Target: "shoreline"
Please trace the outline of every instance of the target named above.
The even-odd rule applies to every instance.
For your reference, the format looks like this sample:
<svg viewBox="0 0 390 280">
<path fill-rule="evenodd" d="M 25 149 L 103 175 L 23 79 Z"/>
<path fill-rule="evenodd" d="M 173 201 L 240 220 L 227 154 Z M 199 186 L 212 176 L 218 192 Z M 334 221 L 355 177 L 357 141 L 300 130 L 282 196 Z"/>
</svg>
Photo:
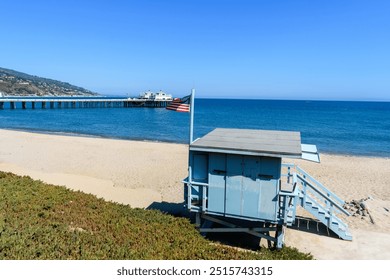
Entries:
<svg viewBox="0 0 390 280">
<path fill-rule="evenodd" d="M 1 130 L 8 131 L 23 132 L 28 133 L 33 133 L 45 135 L 54 135 L 61 136 L 80 137 L 90 138 L 105 139 L 118 140 L 129 141 L 144 142 L 161 143 L 176 144 L 180 145 L 188 145 L 188 143 L 186 142 L 181 142 L 157 140 L 147 139 L 136 138 L 116 137 L 111 137 L 103 135 L 95 134 L 86 134 L 74 132 L 66 132 L 56 131 L 28 129 L 6 128 L 1 128 L 0 126 L 0 132 Z"/>
<path fill-rule="evenodd" d="M 91 138 L 102 139 L 121 140 L 126 141 L 145 142 L 158 143 L 162 143 L 182 145 L 188 145 L 188 142 L 180 142 L 165 140 L 157 140 L 136 138 L 118 137 L 112 137 L 103 135 L 95 134 L 86 134 L 74 132 L 66 132 L 56 131 L 42 130 L 28 129 L 6 128 L 1 128 L 0 126 L 0 130 L 30 133 L 34 133 L 38 134 L 47 135 L 77 137 Z M 321 160 L 321 155 L 340 156 L 352 157 L 371 158 L 377 158 L 390 159 L 390 156 L 382 156 L 375 154 L 354 154 L 342 152 L 331 152 L 327 151 L 323 152 L 319 151 Z"/>
<path fill-rule="evenodd" d="M 180 205 L 184 201 L 182 180 L 187 176 L 188 154 L 188 144 L 125 140 L 106 138 L 59 135 L 0 129 L 0 171 L 11 172 L 22 176 L 26 175 L 51 184 L 65 186 L 70 189 L 91 193 L 106 200 L 130 205 L 131 207 L 148 208 L 156 205 L 176 207 L 176 211 L 181 211 Z M 286 245 L 298 248 L 301 252 L 311 252 L 316 259 L 390 259 L 390 213 L 384 209 L 390 209 L 390 191 L 388 174 L 390 174 L 390 158 L 347 156 L 341 155 L 321 154 L 321 164 L 306 161 L 289 159 L 288 162 L 296 163 L 345 201 L 358 200 L 372 197 L 367 204 L 375 220 L 374 225 L 365 217 L 341 217 L 349 226 L 353 236 L 353 242 L 341 240 L 318 234 L 286 228 Z M 303 217 L 307 212 L 297 213 Z"/>
</svg>

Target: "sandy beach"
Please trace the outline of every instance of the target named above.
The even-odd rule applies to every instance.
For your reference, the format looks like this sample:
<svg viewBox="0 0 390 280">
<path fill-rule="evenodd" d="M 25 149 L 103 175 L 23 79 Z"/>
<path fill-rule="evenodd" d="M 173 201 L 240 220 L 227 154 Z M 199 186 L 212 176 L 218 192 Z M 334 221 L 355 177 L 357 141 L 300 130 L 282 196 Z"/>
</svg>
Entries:
<svg viewBox="0 0 390 280">
<path fill-rule="evenodd" d="M 136 207 L 146 208 L 153 204 L 162 202 L 179 203 L 183 201 L 183 185 L 180 181 L 187 176 L 188 145 L 161 143 L 41 134 L 6 130 L 0 130 L 0 170 L 28 176 L 48 183 L 65 186 L 71 189 L 93 194 L 102 198 Z M 318 234 L 292 229 L 287 229 L 285 243 L 304 252 L 311 252 L 316 259 L 390 259 L 390 158 L 381 158 L 346 156 L 321 154 L 321 164 L 297 160 L 295 162 L 343 199 L 347 201 L 364 199 L 376 224 L 374 224 L 366 217 L 357 216 L 345 217 L 353 235 L 353 242 L 345 241 Z M 303 210 L 299 215 L 306 216 Z"/>
</svg>

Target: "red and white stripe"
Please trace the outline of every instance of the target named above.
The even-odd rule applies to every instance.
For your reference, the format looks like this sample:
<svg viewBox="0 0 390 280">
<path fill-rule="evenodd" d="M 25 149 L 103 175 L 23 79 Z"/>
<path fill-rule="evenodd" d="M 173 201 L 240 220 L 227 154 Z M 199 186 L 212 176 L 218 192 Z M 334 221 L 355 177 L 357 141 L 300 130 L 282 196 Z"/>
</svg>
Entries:
<svg viewBox="0 0 390 280">
<path fill-rule="evenodd" d="M 185 103 L 180 103 L 183 102 L 179 99 L 176 99 L 172 101 L 171 104 L 166 107 L 167 110 L 171 110 L 179 112 L 189 112 L 190 110 L 190 105 Z"/>
</svg>

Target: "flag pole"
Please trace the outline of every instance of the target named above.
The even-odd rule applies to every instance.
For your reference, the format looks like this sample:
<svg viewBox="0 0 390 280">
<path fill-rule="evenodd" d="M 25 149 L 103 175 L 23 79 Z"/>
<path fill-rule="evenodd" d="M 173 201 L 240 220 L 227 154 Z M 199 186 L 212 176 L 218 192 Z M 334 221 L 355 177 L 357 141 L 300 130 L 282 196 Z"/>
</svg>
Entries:
<svg viewBox="0 0 390 280">
<path fill-rule="evenodd" d="M 191 89 L 190 104 L 190 118 L 189 145 L 189 149 L 193 141 L 193 137 L 194 117 L 194 107 L 195 93 L 195 89 Z M 192 182 L 192 156 L 190 152 L 189 153 L 188 162 L 189 160 L 188 169 L 188 174 L 187 193 L 187 208 L 191 210 L 191 202 Z"/>
<path fill-rule="evenodd" d="M 195 93 L 195 89 L 192 89 L 191 93 L 190 106 L 190 131 L 189 144 L 191 145 L 193 141 L 193 137 L 194 119 L 194 107 Z"/>
</svg>

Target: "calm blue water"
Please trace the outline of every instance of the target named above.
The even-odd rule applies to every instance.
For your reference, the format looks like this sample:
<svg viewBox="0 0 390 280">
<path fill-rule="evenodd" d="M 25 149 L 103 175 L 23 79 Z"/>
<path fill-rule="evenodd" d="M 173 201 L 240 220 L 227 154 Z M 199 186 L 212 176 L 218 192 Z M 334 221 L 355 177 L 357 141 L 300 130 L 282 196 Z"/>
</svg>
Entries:
<svg viewBox="0 0 390 280">
<path fill-rule="evenodd" d="M 317 101 L 241 100 L 196 99 L 195 106 L 195 138 L 200 137 L 217 127 L 301 131 L 302 143 L 316 144 L 320 152 L 390 157 L 390 102 L 349 102 Z M 187 144 L 189 135 L 189 114 L 169 111 L 163 108 L 83 108 L 81 109 L 33 109 L 0 110 L 0 128 L 57 133 L 65 133 L 127 139 L 178 142 Z"/>
</svg>

